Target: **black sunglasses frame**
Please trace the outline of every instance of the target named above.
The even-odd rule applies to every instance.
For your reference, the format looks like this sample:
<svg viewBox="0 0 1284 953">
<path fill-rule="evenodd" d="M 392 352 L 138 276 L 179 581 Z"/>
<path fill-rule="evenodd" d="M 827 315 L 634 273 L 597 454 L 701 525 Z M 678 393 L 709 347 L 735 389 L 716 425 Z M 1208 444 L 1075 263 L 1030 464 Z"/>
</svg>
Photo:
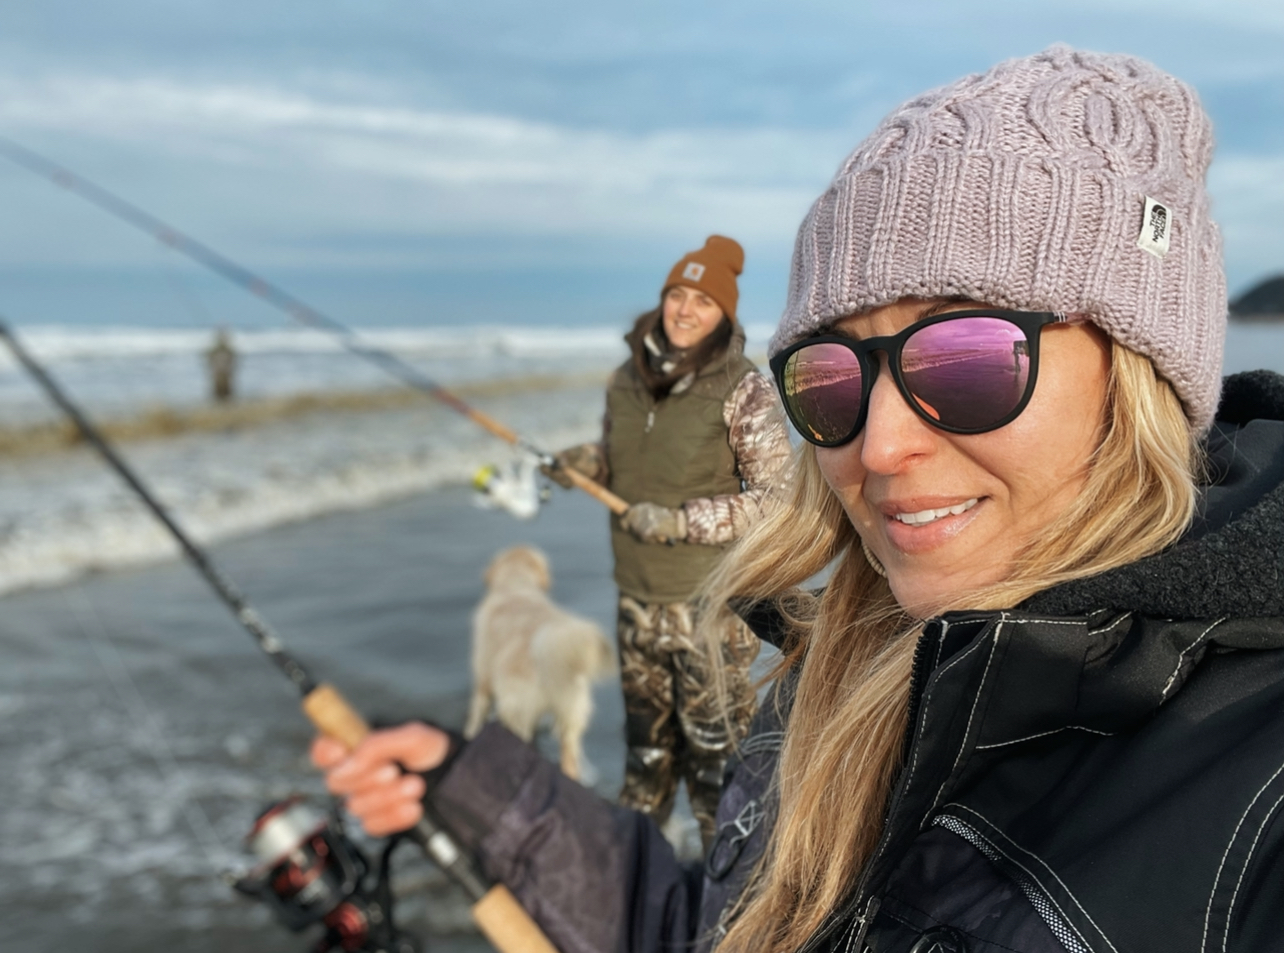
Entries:
<svg viewBox="0 0 1284 953">
<path fill-rule="evenodd" d="M 769 365 L 788 418 L 806 442 L 825 448 L 841 446 L 852 441 L 865 425 L 872 390 L 879 370 L 877 361 L 870 359 L 874 351 L 886 353 L 894 382 L 911 409 L 931 426 L 946 432 L 966 435 L 984 433 L 999 429 L 1019 416 L 1031 399 L 1038 375 L 1040 331 L 1046 325 L 1069 322 L 1069 316 L 1060 312 L 1033 312 L 996 309 L 968 309 L 942 313 L 912 324 L 894 335 L 860 339 L 831 334 L 809 337 L 794 343 L 770 359 Z M 977 428 L 960 428 L 947 425 L 932 417 L 919 403 L 904 380 L 901 365 L 901 353 L 905 342 L 917 332 L 928 326 L 949 321 L 978 317 L 998 318 L 1012 324 L 1022 331 L 1027 342 L 1029 362 L 1029 374 L 1023 395 L 1013 410 L 993 424 Z M 784 375 L 788 361 L 795 353 L 809 346 L 823 343 L 843 345 L 856 356 L 862 375 L 861 410 L 851 430 L 840 439 L 829 441 L 815 439 L 805 421 L 796 418 L 785 390 Z"/>
</svg>

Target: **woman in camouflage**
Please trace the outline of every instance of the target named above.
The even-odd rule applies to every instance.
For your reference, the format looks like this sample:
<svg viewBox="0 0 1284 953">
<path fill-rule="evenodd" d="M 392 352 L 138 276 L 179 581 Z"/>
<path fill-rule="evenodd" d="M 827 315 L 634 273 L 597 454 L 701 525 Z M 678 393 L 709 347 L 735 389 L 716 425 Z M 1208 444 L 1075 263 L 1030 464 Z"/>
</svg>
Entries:
<svg viewBox="0 0 1284 953">
<path fill-rule="evenodd" d="M 784 419 L 774 387 L 743 354 L 744 333 L 736 321 L 737 277 L 743 266 L 743 251 L 736 241 L 716 235 L 675 264 L 662 288 L 660 306 L 640 316 L 626 338 L 632 353 L 610 378 L 602 441 L 570 448 L 557 456 L 561 467 L 579 470 L 633 504 L 610 527 L 619 589 L 618 631 L 628 750 L 621 802 L 664 822 L 670 814 L 679 781 L 683 779 L 706 846 L 710 839 L 728 749 L 746 730 L 756 702 L 748 671 L 758 649 L 757 639 L 737 620 L 728 622 L 721 633 L 728 674 L 730 726 L 716 703 L 704 651 L 695 644 L 696 605 L 691 598 L 730 542 L 739 537 L 761 508 L 769 488 L 790 454 Z M 570 484 L 555 468 L 549 475 Z"/>
</svg>

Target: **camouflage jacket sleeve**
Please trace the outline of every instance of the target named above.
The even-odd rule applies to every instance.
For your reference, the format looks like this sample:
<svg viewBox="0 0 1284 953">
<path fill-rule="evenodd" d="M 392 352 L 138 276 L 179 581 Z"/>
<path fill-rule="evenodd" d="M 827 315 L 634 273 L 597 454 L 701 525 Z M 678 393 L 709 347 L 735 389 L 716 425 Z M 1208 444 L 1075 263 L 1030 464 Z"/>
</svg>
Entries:
<svg viewBox="0 0 1284 953">
<path fill-rule="evenodd" d="M 723 417 L 728 429 L 728 440 L 735 457 L 743 488 L 742 492 L 687 500 L 683 505 L 687 518 L 688 542 L 700 544 L 722 544 L 730 542 L 742 535 L 752 520 L 762 512 L 773 486 L 783 475 L 792 453 L 788 438 L 785 418 L 775 388 L 767 378 L 756 370 L 745 375 L 724 404 Z"/>
</svg>

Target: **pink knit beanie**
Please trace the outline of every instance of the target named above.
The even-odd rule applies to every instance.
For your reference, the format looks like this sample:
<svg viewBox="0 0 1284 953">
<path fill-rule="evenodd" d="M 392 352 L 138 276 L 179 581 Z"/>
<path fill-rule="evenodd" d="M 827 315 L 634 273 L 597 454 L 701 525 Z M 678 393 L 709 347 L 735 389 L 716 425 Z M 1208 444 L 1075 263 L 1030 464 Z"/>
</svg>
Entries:
<svg viewBox="0 0 1284 953">
<path fill-rule="evenodd" d="M 798 233 L 785 312 L 770 346 L 771 353 L 844 317 L 908 297 L 961 296 L 1011 309 L 1085 313 L 1116 340 L 1150 358 L 1179 394 L 1193 429 L 1207 430 L 1218 404 L 1227 308 L 1219 231 L 1211 219 L 1204 179 L 1213 148 L 1211 125 L 1192 89 L 1143 60 L 1054 47 L 1033 57 L 1012 60 L 911 100 L 890 114 L 843 164 L 829 188 L 813 205 Z"/>
</svg>

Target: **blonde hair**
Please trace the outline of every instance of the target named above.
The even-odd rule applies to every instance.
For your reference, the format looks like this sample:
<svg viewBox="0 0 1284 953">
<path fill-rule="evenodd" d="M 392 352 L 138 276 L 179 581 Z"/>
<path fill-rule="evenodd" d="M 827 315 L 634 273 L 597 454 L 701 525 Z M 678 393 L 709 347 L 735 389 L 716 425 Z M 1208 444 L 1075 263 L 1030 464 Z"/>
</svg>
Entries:
<svg viewBox="0 0 1284 953">
<path fill-rule="evenodd" d="M 739 903 L 719 953 L 788 953 L 801 947 L 852 888 L 881 835 L 881 819 L 897 769 L 906 725 L 911 667 L 919 624 L 899 609 L 888 586 L 862 553 L 859 537 L 821 475 L 811 446 L 803 447 L 781 505 L 750 530 L 704 585 L 706 605 L 722 608 L 736 596 L 777 597 L 791 637 L 780 668 L 801 662 L 796 696 L 777 775 L 778 817 L 762 861 Z M 1112 341 L 1110 373 L 1100 439 L 1079 495 L 1052 525 L 1025 546 L 1007 579 L 970 594 L 962 608 L 1008 608 L 1053 585 L 1127 564 L 1167 547 L 1185 531 L 1194 511 L 1199 460 L 1198 442 L 1172 389 L 1149 360 Z M 831 563 L 834 571 L 818 599 L 796 587 Z M 715 625 L 723 610 L 707 612 L 707 625 Z"/>
</svg>

